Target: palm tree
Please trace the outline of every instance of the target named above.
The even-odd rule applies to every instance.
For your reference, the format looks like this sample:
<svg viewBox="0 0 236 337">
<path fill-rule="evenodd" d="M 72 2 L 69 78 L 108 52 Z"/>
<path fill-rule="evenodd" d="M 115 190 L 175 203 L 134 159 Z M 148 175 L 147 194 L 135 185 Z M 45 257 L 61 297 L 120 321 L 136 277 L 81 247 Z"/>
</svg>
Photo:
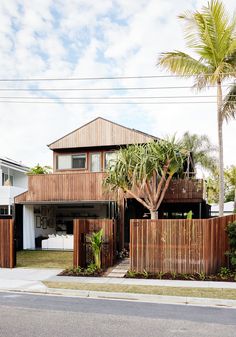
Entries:
<svg viewBox="0 0 236 337">
<path fill-rule="evenodd" d="M 225 170 L 225 177 L 228 184 L 230 188 L 234 190 L 234 211 L 236 211 L 236 166 L 232 165 L 231 167 Z"/>
<path fill-rule="evenodd" d="M 150 211 L 152 220 L 157 218 L 157 211 L 163 199 L 170 182 L 173 176 L 179 173 L 182 174 L 183 164 L 186 159 L 188 154 L 185 149 L 184 151 L 181 143 L 172 138 L 167 140 L 162 140 L 141 145 L 131 145 L 118 151 L 118 156 L 116 161 L 108 168 L 107 175 L 104 182 L 111 190 L 121 190 L 132 198 L 134 198 L 146 208 Z"/>
<path fill-rule="evenodd" d="M 211 172 L 215 172 L 216 166 L 217 161 L 214 155 L 217 149 L 217 147 L 213 145 L 210 141 L 209 137 L 207 135 L 203 135 L 191 134 L 189 132 L 185 132 L 182 138 L 183 144 L 184 147 L 191 153 L 191 157 L 189 157 L 193 159 L 193 164 L 194 172 L 196 172 L 196 166 L 200 166 L 201 168 Z"/>
<path fill-rule="evenodd" d="M 185 38 L 187 45 L 197 56 L 197 58 L 186 53 L 179 51 L 168 52 L 161 54 L 158 64 L 175 74 L 187 77 L 194 77 L 195 80 L 194 87 L 200 90 L 206 87 L 216 85 L 217 89 L 217 111 L 218 133 L 219 157 L 218 161 L 219 171 L 219 214 L 223 216 L 224 202 L 224 175 L 223 152 L 223 140 L 222 129 L 224 117 L 222 106 L 223 105 L 222 82 L 236 75 L 236 15 L 231 20 L 225 9 L 223 3 L 217 0 L 213 0 L 203 7 L 201 12 L 197 11 L 192 13 L 187 13 L 179 16 L 180 19 L 184 20 L 186 32 Z"/>
</svg>

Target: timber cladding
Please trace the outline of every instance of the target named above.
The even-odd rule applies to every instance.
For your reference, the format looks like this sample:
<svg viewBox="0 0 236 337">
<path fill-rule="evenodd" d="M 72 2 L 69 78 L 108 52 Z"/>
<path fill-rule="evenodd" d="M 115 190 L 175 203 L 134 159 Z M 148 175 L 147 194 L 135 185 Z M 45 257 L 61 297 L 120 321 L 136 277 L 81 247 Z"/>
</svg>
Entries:
<svg viewBox="0 0 236 337">
<path fill-rule="evenodd" d="M 225 254 L 228 248 L 228 241 L 227 234 L 225 230 L 228 223 L 236 220 L 236 214 L 227 216 L 209 219 L 180 220 L 176 219 L 170 220 L 145 220 L 139 219 L 131 220 L 130 225 L 130 244 L 131 270 L 138 272 L 142 272 L 145 270 L 152 273 L 163 272 L 188 273 L 202 273 L 209 274 L 218 272 L 219 268 L 227 265 L 227 260 Z"/>
<path fill-rule="evenodd" d="M 103 242 L 101 254 L 101 260 L 102 268 L 107 268 L 113 265 L 116 257 L 116 221 L 112 219 L 75 219 L 73 232 L 74 238 L 74 244 L 73 263 L 74 267 L 86 267 L 86 252 L 88 247 L 86 247 L 86 235 L 90 235 L 94 232 L 96 232 L 103 228 Z"/>
<path fill-rule="evenodd" d="M 81 173 L 59 174 L 29 175 L 28 180 L 28 191 L 22 194 L 15 198 L 16 203 L 24 202 L 37 201 L 65 201 L 100 200 L 109 200 L 112 194 L 108 194 L 103 186 L 103 180 L 106 174 L 102 172 L 96 173 L 88 173 Z"/>
<path fill-rule="evenodd" d="M 14 224 L 12 219 L 0 219 L 0 267 L 3 268 L 13 268 L 15 265 L 14 243 Z"/>
</svg>

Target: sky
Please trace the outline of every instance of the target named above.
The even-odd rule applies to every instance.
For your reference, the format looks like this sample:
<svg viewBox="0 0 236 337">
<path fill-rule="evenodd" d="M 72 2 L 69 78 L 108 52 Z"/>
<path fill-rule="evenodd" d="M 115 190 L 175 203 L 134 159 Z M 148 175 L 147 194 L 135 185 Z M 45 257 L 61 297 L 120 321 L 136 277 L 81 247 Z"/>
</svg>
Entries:
<svg viewBox="0 0 236 337">
<path fill-rule="evenodd" d="M 134 0 L 105 0 L 101 1 L 85 0 L 19 0 L 0 0 L 0 79 L 76 78 L 81 77 L 157 76 L 165 74 L 156 64 L 160 53 L 177 49 L 187 51 L 184 41 L 183 26 L 177 16 L 187 10 L 193 11 L 202 7 L 207 2 L 200 0 Z M 191 88 L 192 80 L 156 77 L 147 79 L 125 79 L 109 80 L 8 82 L 0 81 L 0 155 L 20 161 L 29 166 L 33 166 L 39 163 L 43 165 L 52 165 L 52 154 L 47 145 L 87 122 L 99 116 L 106 118 L 118 123 L 161 137 L 175 133 L 180 137 L 186 131 L 199 134 L 207 134 L 213 143 L 217 143 L 216 103 L 195 104 L 196 101 L 215 101 L 215 97 L 211 98 L 201 98 L 197 95 L 216 95 L 215 88 L 198 93 Z M 191 104 L 115 104 L 109 105 L 95 104 L 63 104 L 61 98 L 78 97 L 103 97 L 118 96 L 181 96 L 192 95 Z M 235 148 L 236 144 L 236 120 L 224 124 L 224 149 L 225 165 L 236 164 Z M 144 90 L 134 91 L 130 90 L 114 91 L 33 91 L 33 89 L 103 88 L 152 87 L 188 86 L 188 89 Z M 33 97 L 33 101 L 55 102 L 38 104 L 22 103 L 17 104 L 1 102 L 12 96 Z M 231 14 L 236 9 L 235 0 L 225 0 L 224 4 Z M 165 99 L 158 99 L 158 102 L 183 101 L 183 99 Z M 18 90 L 12 91 L 1 90 L 9 88 Z M 31 98 L 20 101 L 31 101 Z"/>
</svg>

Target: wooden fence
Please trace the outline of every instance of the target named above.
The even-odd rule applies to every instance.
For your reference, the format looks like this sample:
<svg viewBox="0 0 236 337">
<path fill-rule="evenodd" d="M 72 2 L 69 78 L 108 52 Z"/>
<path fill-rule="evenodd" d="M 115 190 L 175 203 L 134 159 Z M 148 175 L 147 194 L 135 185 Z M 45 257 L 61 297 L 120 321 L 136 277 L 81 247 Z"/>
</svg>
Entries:
<svg viewBox="0 0 236 337">
<path fill-rule="evenodd" d="M 131 220 L 130 229 L 130 243 L 131 269 L 140 272 L 146 271 L 151 272 L 167 272 L 186 273 L 203 272 L 207 274 L 214 273 L 218 271 L 220 267 L 227 265 L 227 259 L 225 253 L 228 248 L 228 241 L 225 229 L 228 223 L 236 220 L 236 215 L 231 215 L 227 216 L 209 219 L 179 220 L 138 220 L 140 219 Z"/>
<path fill-rule="evenodd" d="M 91 249 L 88 238 L 88 235 L 103 229 L 103 241 L 101 256 L 101 260 L 102 268 L 107 268 L 113 265 L 115 260 L 116 254 L 116 221 L 111 219 L 74 219 L 74 248 L 73 263 L 74 267 L 79 267 L 77 266 L 85 267 L 88 262 L 88 254 L 91 255 Z"/>
<path fill-rule="evenodd" d="M 15 265 L 14 243 L 14 224 L 12 219 L 0 219 L 0 267 L 3 268 L 13 268 Z"/>
</svg>

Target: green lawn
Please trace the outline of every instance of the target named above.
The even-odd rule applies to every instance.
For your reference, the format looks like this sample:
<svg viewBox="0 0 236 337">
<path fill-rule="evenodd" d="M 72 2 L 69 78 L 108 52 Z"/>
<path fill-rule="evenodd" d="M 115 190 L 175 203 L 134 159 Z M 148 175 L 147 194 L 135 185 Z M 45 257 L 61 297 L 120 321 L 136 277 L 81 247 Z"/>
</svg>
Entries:
<svg viewBox="0 0 236 337">
<path fill-rule="evenodd" d="M 108 292 L 114 292 L 135 293 L 156 295 L 175 296 L 193 297 L 202 298 L 208 298 L 229 299 L 236 300 L 236 289 L 231 289 L 199 288 L 180 287 L 146 286 L 114 284 L 101 284 L 72 282 L 55 282 L 45 281 L 44 283 L 47 287 L 52 288 L 70 289 L 77 290 L 101 291 Z"/>
<path fill-rule="evenodd" d="M 37 251 L 23 250 L 25 251 L 21 251 L 17 252 L 16 267 L 33 268 L 55 268 L 64 269 L 72 267 L 73 263 L 73 252 L 65 251 Z"/>
</svg>

